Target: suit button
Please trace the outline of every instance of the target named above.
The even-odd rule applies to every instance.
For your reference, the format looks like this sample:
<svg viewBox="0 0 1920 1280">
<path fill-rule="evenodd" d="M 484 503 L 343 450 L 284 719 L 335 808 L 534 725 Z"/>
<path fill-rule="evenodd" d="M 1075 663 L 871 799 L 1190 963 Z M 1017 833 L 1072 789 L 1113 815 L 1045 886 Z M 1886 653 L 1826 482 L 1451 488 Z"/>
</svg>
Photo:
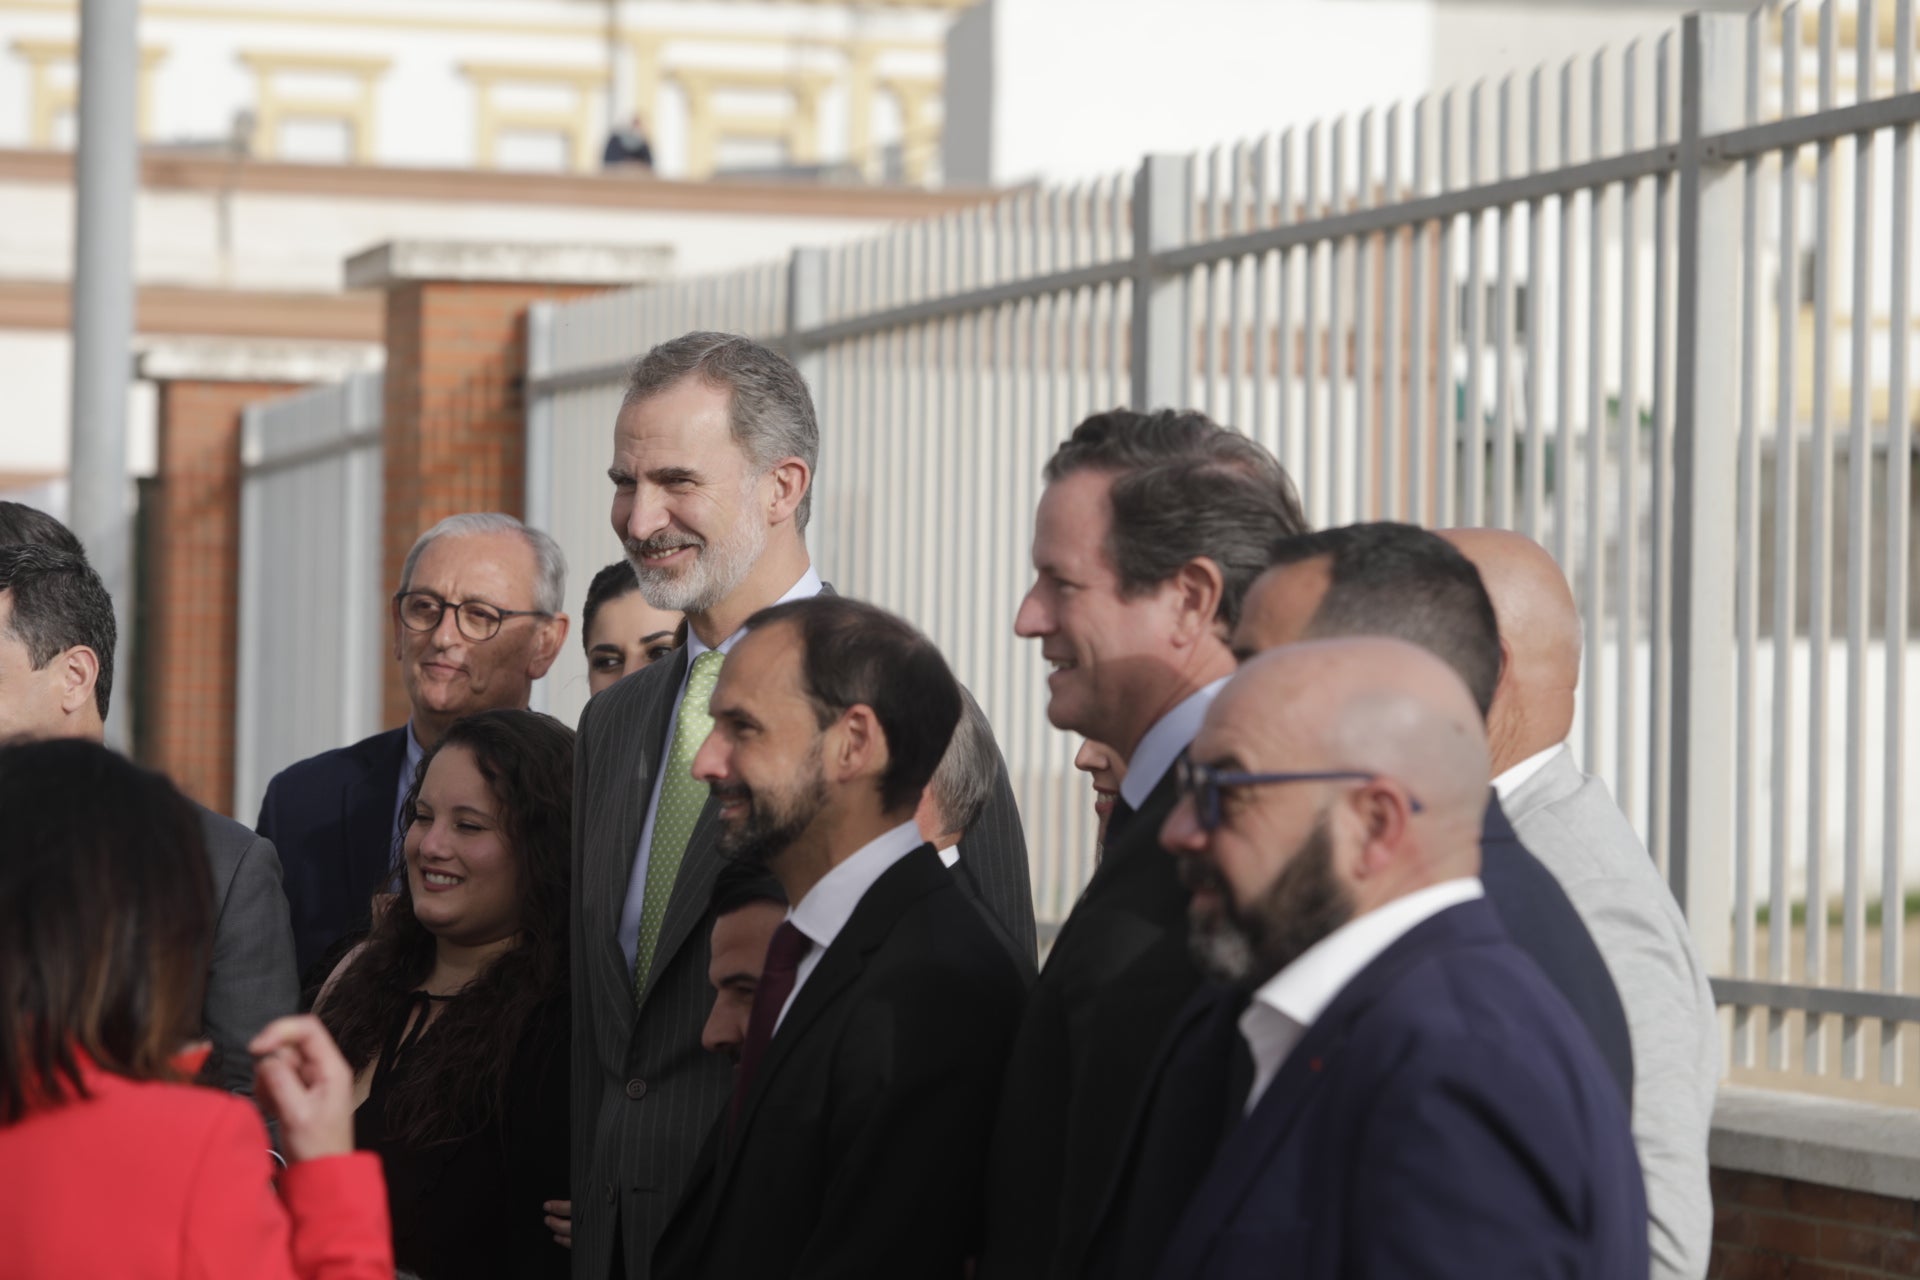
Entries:
<svg viewBox="0 0 1920 1280">
<path fill-rule="evenodd" d="M 636 1101 L 644 1098 L 647 1090 L 647 1085 L 644 1079 L 635 1078 L 628 1081 L 625 1086 L 625 1093 L 628 1098 Z"/>
</svg>

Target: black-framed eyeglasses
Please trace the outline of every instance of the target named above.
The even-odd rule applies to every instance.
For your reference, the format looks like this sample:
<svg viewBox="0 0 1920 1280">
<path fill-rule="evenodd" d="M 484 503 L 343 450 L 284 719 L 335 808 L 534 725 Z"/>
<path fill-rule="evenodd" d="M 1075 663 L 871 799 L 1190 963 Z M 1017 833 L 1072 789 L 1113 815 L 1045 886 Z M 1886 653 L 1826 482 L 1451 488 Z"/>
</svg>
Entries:
<svg viewBox="0 0 1920 1280">
<path fill-rule="evenodd" d="M 507 619 L 523 616 L 553 618 L 554 614 L 539 610 L 506 610 L 475 600 L 454 603 L 425 590 L 397 593 L 394 598 L 401 622 L 412 631 L 429 633 L 438 628 L 446 610 L 451 609 L 455 612 L 457 628 L 469 641 L 484 642 L 496 636 Z"/>
<path fill-rule="evenodd" d="M 1179 794 L 1192 798 L 1200 827 L 1207 832 L 1217 830 L 1222 821 L 1222 793 L 1235 788 L 1272 784 L 1317 781 L 1372 781 L 1382 776 L 1373 772 L 1349 770 L 1261 773 L 1225 771 L 1193 762 L 1183 755 L 1175 763 L 1175 784 Z M 1413 813 L 1423 812 L 1423 805 L 1410 794 L 1407 801 Z"/>
</svg>

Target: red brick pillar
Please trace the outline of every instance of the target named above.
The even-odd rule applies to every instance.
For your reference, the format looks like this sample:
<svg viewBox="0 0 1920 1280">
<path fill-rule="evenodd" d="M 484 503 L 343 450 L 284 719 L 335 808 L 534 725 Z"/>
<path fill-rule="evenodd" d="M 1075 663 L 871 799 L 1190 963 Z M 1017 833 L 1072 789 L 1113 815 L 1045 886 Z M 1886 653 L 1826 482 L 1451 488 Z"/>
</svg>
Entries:
<svg viewBox="0 0 1920 1280">
<path fill-rule="evenodd" d="M 137 752 L 145 764 L 168 773 L 189 796 L 217 812 L 230 813 L 233 797 L 241 474 L 240 429 L 245 407 L 369 365 L 377 350 L 355 344 L 320 346 L 211 340 L 157 345 L 141 356 L 139 376 L 157 384 L 157 475 L 151 491 L 156 509 L 143 513 L 141 526 L 149 535 L 141 549 L 143 614 L 136 661 L 141 678 L 116 680 L 116 698 L 140 690 L 141 714 L 135 726 Z"/>
<path fill-rule="evenodd" d="M 660 278 L 668 259 L 658 249 L 487 245 L 394 242 L 366 251 L 347 263 L 347 287 L 385 291 L 388 356 L 385 375 L 383 580 L 397 586 L 406 554 L 419 534 L 452 513 L 482 511 L 524 512 L 524 388 L 527 308 L 536 301 L 563 299 Z M 383 722 L 400 725 L 410 715 L 398 669 L 388 665 L 383 686 Z"/>
</svg>

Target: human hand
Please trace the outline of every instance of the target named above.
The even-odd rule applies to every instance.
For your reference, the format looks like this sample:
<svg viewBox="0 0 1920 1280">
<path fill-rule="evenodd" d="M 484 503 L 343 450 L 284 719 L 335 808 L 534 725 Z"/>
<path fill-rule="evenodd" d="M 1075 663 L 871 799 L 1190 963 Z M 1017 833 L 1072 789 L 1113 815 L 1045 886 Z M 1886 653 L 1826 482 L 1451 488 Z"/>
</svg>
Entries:
<svg viewBox="0 0 1920 1280">
<path fill-rule="evenodd" d="M 572 1245 L 572 1233 L 571 1204 L 570 1200 L 551 1200 L 542 1203 L 546 1212 L 545 1223 L 553 1233 L 556 1243 L 570 1249 Z"/>
<path fill-rule="evenodd" d="M 255 1062 L 255 1094 L 281 1123 L 281 1142 L 290 1163 L 349 1153 L 353 1150 L 353 1075 L 321 1022 L 310 1014 L 278 1019 L 262 1030 L 248 1046 Z"/>
</svg>

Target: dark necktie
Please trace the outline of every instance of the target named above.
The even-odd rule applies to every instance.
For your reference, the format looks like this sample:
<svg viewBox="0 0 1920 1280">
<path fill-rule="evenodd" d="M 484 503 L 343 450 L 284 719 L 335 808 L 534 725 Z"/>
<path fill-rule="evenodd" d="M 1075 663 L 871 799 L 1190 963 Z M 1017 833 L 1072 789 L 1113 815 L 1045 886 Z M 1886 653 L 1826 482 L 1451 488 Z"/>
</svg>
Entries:
<svg viewBox="0 0 1920 1280">
<path fill-rule="evenodd" d="M 773 934 L 760 980 L 756 989 L 746 1037 L 736 1070 L 735 1086 L 729 1113 L 729 1131 L 736 1129 L 756 1072 L 774 1033 L 781 1011 L 794 989 L 798 965 L 812 947 L 811 940 L 788 921 L 783 921 Z"/>
<path fill-rule="evenodd" d="M 1136 816 L 1136 810 L 1122 798 L 1117 798 L 1109 815 L 1104 839 L 1102 843 L 1104 853 L 1118 848 L 1125 836 L 1127 828 Z"/>
</svg>

